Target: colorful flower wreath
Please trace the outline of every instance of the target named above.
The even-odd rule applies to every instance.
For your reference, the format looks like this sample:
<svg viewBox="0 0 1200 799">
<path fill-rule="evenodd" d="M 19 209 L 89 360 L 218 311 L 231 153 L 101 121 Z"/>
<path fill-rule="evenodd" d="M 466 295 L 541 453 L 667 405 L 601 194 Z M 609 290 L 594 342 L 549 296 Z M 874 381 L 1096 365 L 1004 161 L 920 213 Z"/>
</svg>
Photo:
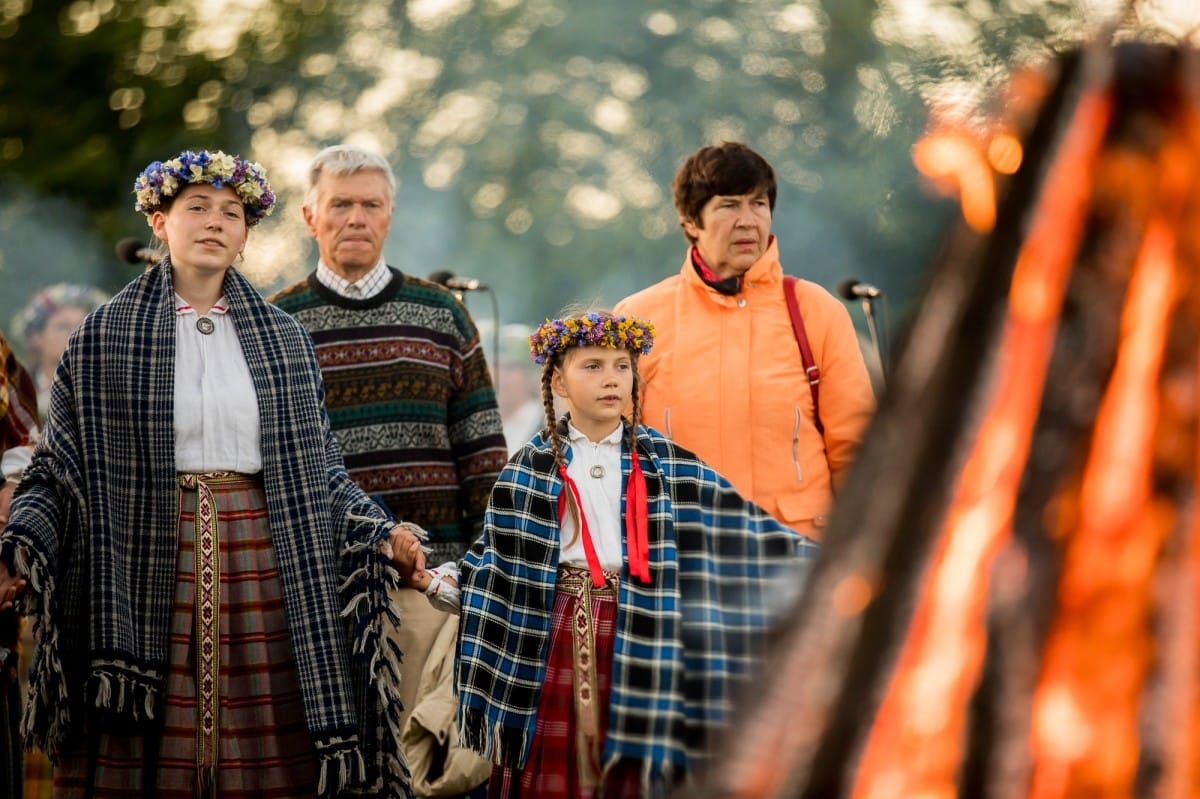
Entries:
<svg viewBox="0 0 1200 799">
<path fill-rule="evenodd" d="M 203 150 L 197 152 L 185 151 L 175 158 L 165 162 L 157 161 L 150 164 L 136 179 L 134 189 L 136 196 L 135 210 L 149 216 L 160 209 L 165 199 L 175 196 L 185 185 L 207 183 L 218 189 L 227 186 L 233 189 L 245 208 L 247 226 L 252 226 L 271 213 L 277 199 L 268 182 L 264 168 L 260 164 L 218 151 L 211 152 Z"/>
<path fill-rule="evenodd" d="M 617 349 L 627 349 L 635 353 L 646 354 L 651 350 L 655 334 L 654 324 L 633 317 L 613 316 L 592 312 L 582 315 L 545 321 L 529 338 L 531 355 L 538 364 L 544 364 L 568 349 L 577 346 L 599 346 Z"/>
</svg>

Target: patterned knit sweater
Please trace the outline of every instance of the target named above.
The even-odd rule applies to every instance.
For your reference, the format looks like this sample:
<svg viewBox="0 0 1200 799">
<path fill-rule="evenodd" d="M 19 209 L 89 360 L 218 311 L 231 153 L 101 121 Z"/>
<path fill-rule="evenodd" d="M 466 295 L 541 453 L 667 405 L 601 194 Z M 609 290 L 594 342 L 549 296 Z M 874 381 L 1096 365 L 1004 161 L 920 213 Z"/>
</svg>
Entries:
<svg viewBox="0 0 1200 799">
<path fill-rule="evenodd" d="M 491 489 L 507 458 L 500 416 L 480 337 L 464 306 L 442 287 L 391 268 L 392 279 L 381 293 L 367 300 L 346 299 L 322 285 L 313 274 L 271 297 L 270 301 L 295 316 L 312 334 L 324 381 L 331 426 L 339 442 L 348 472 L 363 490 L 386 505 L 400 519 L 417 523 L 430 533 L 431 563 L 460 558 L 479 532 Z"/>
</svg>

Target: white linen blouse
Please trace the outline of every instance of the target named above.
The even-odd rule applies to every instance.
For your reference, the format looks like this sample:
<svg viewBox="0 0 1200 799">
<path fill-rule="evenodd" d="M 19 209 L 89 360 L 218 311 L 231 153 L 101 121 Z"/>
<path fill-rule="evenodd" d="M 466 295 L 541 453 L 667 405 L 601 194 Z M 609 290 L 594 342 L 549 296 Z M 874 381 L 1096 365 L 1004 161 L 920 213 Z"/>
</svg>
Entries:
<svg viewBox="0 0 1200 799">
<path fill-rule="evenodd" d="M 599 442 L 592 442 L 572 425 L 568 423 L 568 434 L 572 457 L 566 471 L 578 487 L 582 508 L 601 567 L 606 570 L 620 570 L 623 562 L 621 514 L 621 443 L 623 428 L 620 424 L 613 432 Z M 574 514 L 568 504 L 560 528 L 560 563 L 575 565 L 587 568 L 587 564 L 582 535 L 577 535 L 578 527 Z"/>
<path fill-rule="evenodd" d="M 232 317 L 228 315 L 228 301 L 222 296 L 205 317 L 213 323 L 212 333 L 205 335 L 196 326 L 200 318 L 195 309 L 176 294 L 176 348 L 174 390 L 175 416 L 174 420 L 176 471 L 197 473 L 225 471 L 253 474 L 262 470 L 259 414 L 256 395 L 246 358 L 239 342 Z"/>
</svg>

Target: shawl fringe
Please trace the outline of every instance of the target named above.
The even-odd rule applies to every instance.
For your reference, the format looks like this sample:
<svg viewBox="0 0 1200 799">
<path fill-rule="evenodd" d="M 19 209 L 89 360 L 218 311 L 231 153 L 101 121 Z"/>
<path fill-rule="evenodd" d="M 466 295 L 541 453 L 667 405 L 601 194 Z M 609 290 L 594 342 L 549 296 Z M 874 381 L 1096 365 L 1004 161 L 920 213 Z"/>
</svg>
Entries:
<svg viewBox="0 0 1200 799">
<path fill-rule="evenodd" d="M 109 662 L 95 661 L 91 664 L 91 673 L 89 677 L 89 693 L 91 704 L 112 729 L 118 732 L 137 730 L 155 718 L 155 708 L 159 697 L 162 675 L 154 671 L 142 671 L 132 668 L 126 662 L 114 660 Z"/>
<path fill-rule="evenodd" d="M 669 761 L 657 764 L 649 760 L 642 760 L 639 765 L 640 778 L 639 789 L 639 796 L 643 799 L 664 799 L 672 795 L 672 788 L 682 775 Z M 624 758 L 619 755 L 613 753 L 602 766 L 600 780 L 601 791 L 612 771 Z"/>
<path fill-rule="evenodd" d="M 356 736 L 333 738 L 315 742 L 319 760 L 318 794 L 322 797 L 333 797 L 353 787 L 361 785 L 366 779 L 366 765 Z"/>
<path fill-rule="evenodd" d="M 378 552 L 382 542 L 387 542 L 392 524 L 370 519 L 354 520 L 374 523 L 370 533 L 355 540 L 348 540 L 345 546 L 346 554 L 361 554 L 356 560 L 363 565 L 347 574 L 340 587 L 343 606 L 341 614 L 353 627 L 352 650 L 355 657 L 366 662 L 370 685 L 375 688 L 377 705 L 388 733 L 380 736 L 379 748 L 381 773 L 384 789 L 380 796 L 412 798 L 410 770 L 401 744 L 402 736 L 401 717 L 403 706 L 399 699 L 403 657 L 393 634 L 400 627 L 401 619 L 389 596 L 390 590 L 400 587 L 400 577 L 388 559 Z M 322 782 L 325 767 L 322 763 Z"/>
<path fill-rule="evenodd" d="M 47 598 L 55 594 L 55 579 L 46 564 L 25 539 L 12 537 L 13 563 L 18 573 L 26 576 L 28 590 L 17 601 L 17 612 L 34 617 L 34 632 L 41 640 L 41 653 L 30 680 L 29 694 L 21 721 L 21 732 L 26 750 L 37 747 L 56 763 L 71 722 L 71 710 L 66 688 L 67 682 L 62 664 L 58 629 L 52 622 Z"/>
<path fill-rule="evenodd" d="M 497 766 L 522 769 L 530 741 L 526 732 L 523 728 L 507 726 L 497 723 L 489 725 L 486 715 L 480 711 L 468 708 L 460 708 L 459 740 L 460 746 L 471 749 Z"/>
</svg>

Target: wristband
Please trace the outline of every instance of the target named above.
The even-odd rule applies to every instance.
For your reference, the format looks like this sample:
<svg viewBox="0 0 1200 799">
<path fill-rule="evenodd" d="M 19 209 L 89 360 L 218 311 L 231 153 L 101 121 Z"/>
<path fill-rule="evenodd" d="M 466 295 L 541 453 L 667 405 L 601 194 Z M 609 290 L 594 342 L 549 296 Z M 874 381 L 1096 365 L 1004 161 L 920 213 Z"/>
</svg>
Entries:
<svg viewBox="0 0 1200 799">
<path fill-rule="evenodd" d="M 426 596 L 432 597 L 436 596 L 440 590 L 443 582 L 443 577 L 436 569 L 427 571 L 431 576 L 431 580 L 428 586 L 427 585 L 423 592 Z"/>
</svg>

